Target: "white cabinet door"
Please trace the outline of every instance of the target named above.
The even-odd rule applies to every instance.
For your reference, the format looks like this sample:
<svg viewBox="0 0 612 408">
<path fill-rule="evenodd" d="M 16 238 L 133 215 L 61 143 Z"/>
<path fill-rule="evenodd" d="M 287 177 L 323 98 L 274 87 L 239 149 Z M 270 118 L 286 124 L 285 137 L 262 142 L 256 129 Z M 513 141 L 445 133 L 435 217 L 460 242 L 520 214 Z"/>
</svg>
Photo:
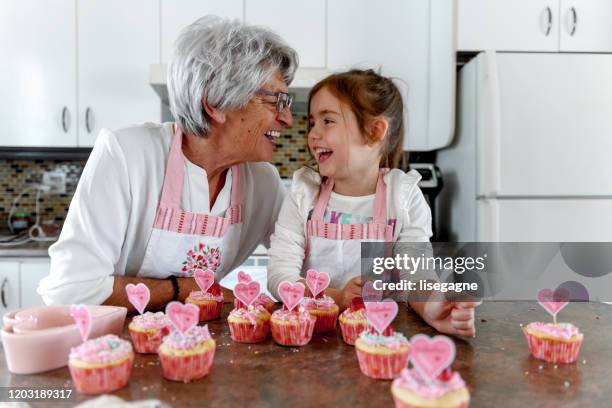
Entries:
<svg viewBox="0 0 612 408">
<path fill-rule="evenodd" d="M 244 11 L 243 0 L 161 0 L 161 63 L 168 63 L 171 58 L 173 50 L 173 45 L 181 29 L 189 25 L 202 16 L 210 14 L 233 19 L 243 20 Z"/>
<path fill-rule="evenodd" d="M 159 122 L 161 118 L 160 100 L 148 83 L 149 65 L 159 62 L 159 3 L 148 0 L 104 0 L 80 0 L 78 6 L 79 120 L 78 146 L 92 146 L 101 127 L 113 129 L 147 121 Z"/>
<path fill-rule="evenodd" d="M 50 1 L 28 0 L 0 0 L 0 46 L 3 62 L 0 66 L 0 121 L 2 127 L 0 134 L 0 146 L 76 146 L 76 41 L 75 0 L 56 0 Z"/>
<path fill-rule="evenodd" d="M 328 69 L 338 71 L 355 67 L 379 70 L 384 75 L 393 77 L 404 98 L 406 115 L 404 150 L 430 150 L 444 146 L 450 142 L 454 125 L 455 69 L 453 31 L 454 10 L 452 1 L 433 2 L 420 0 L 385 0 L 377 3 L 375 8 L 368 0 L 336 0 L 328 2 Z"/>
<path fill-rule="evenodd" d="M 46 257 L 44 260 L 28 261 L 22 262 L 20 266 L 21 296 L 21 308 L 30 307 L 41 306 L 45 305 L 41 297 L 36 290 L 41 279 L 49 274 L 50 262 Z"/>
<path fill-rule="evenodd" d="M 8 311 L 18 309 L 20 304 L 19 293 L 20 295 L 19 288 L 20 287 L 19 280 L 19 262 L 0 262 L 0 311 L 4 313 Z"/>
<path fill-rule="evenodd" d="M 245 0 L 245 19 L 247 23 L 265 26 L 277 33 L 295 49 L 299 56 L 299 67 L 306 67 L 321 68 L 326 66 L 325 55 L 326 41 L 325 34 L 326 12 L 326 0 L 315 0 L 288 2 L 284 0 Z M 330 2 L 334 4 L 335 0 Z"/>
<path fill-rule="evenodd" d="M 612 1 L 608 0 L 561 0 L 561 8 L 560 45 L 561 51 L 594 52 L 612 52 Z"/>
<path fill-rule="evenodd" d="M 458 10 L 458 51 L 467 51 L 496 50 L 503 51 L 557 51 L 559 46 L 559 23 L 558 0 L 458 0 L 457 4 Z"/>
</svg>

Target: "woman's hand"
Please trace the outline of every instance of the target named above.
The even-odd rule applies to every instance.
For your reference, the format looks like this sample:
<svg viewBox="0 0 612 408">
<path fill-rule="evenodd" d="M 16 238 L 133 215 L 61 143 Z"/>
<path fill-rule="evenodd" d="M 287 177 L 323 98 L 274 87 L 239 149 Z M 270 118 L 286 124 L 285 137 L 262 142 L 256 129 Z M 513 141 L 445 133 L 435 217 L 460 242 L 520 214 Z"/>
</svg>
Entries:
<svg viewBox="0 0 612 408">
<path fill-rule="evenodd" d="M 447 300 L 440 294 L 436 291 L 427 302 L 411 302 L 410 305 L 427 323 L 441 333 L 453 335 L 475 337 L 476 332 L 475 323 L 475 308 L 483 302 L 479 301 L 475 302 L 463 301 L 451 301 Z"/>
</svg>

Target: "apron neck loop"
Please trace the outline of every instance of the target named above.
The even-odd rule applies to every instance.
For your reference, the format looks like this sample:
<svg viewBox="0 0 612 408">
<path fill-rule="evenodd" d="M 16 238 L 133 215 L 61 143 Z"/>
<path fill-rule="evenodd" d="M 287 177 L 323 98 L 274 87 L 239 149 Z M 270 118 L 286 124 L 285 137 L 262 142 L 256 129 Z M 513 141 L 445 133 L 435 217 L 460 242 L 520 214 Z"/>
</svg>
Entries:
<svg viewBox="0 0 612 408">
<path fill-rule="evenodd" d="M 182 138 L 183 134 L 181 129 L 177 126 L 172 139 L 171 145 L 164 178 L 161 198 L 160 203 L 160 207 L 179 209 L 184 177 L 184 161 L 182 151 Z"/>
<path fill-rule="evenodd" d="M 334 179 L 327 177 L 325 181 L 320 188 L 319 196 L 316 202 L 311 219 L 317 221 L 323 221 L 324 213 L 330 198 L 333 189 L 334 183 Z"/>
<path fill-rule="evenodd" d="M 232 207 L 238 205 L 243 205 L 243 179 L 241 175 L 241 166 L 240 164 L 232 166 L 232 180 L 231 193 L 230 206 Z"/>
</svg>

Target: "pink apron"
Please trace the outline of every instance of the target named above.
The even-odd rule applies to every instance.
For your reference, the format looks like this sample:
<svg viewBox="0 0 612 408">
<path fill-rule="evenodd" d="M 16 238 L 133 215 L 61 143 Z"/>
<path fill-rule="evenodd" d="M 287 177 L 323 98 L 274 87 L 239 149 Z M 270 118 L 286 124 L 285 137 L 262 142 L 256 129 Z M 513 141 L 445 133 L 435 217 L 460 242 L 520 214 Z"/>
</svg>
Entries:
<svg viewBox="0 0 612 408">
<path fill-rule="evenodd" d="M 237 255 L 242 222 L 243 186 L 240 165 L 232 166 L 232 180 L 230 206 L 223 217 L 184 211 L 180 207 L 184 175 L 184 157 L 182 153 L 182 131 L 178 128 L 173 137 L 166 169 L 160 202 L 157 209 L 155 221 L 145 254 L 142 266 L 137 276 L 142 277 L 165 278 L 171 275 L 180 276 L 192 276 L 195 269 L 211 269 L 215 271 L 215 277 L 218 282 L 229 270 Z"/>
<path fill-rule="evenodd" d="M 328 178 L 325 183 L 321 185 L 320 192 L 311 217 L 307 222 L 307 247 L 306 256 L 302 271 L 302 277 L 308 269 L 328 272 L 331 278 L 330 287 L 341 288 L 351 279 L 360 275 L 361 269 L 361 242 L 393 242 L 394 225 L 387 225 L 387 187 L 383 177 L 390 169 L 381 169 L 378 178 L 375 197 L 372 223 L 366 224 L 337 224 L 324 222 L 324 213 L 329 201 L 334 184 L 334 180 Z"/>
</svg>

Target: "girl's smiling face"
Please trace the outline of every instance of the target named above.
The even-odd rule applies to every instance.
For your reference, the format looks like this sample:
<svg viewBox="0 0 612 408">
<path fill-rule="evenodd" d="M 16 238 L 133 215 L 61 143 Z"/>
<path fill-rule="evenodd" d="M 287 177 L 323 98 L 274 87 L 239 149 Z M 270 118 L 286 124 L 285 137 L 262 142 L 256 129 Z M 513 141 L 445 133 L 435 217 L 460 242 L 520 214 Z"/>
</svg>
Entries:
<svg viewBox="0 0 612 408">
<path fill-rule="evenodd" d="M 315 158 L 318 164 L 320 175 L 328 177 L 332 177 L 336 180 L 348 179 L 352 177 L 358 177 L 369 172 L 374 168 L 378 169 L 381 155 L 381 141 L 367 144 L 360 128 L 356 117 L 349 106 L 345 104 L 324 87 L 314 94 L 310 100 L 308 144 L 311 153 Z"/>
</svg>

